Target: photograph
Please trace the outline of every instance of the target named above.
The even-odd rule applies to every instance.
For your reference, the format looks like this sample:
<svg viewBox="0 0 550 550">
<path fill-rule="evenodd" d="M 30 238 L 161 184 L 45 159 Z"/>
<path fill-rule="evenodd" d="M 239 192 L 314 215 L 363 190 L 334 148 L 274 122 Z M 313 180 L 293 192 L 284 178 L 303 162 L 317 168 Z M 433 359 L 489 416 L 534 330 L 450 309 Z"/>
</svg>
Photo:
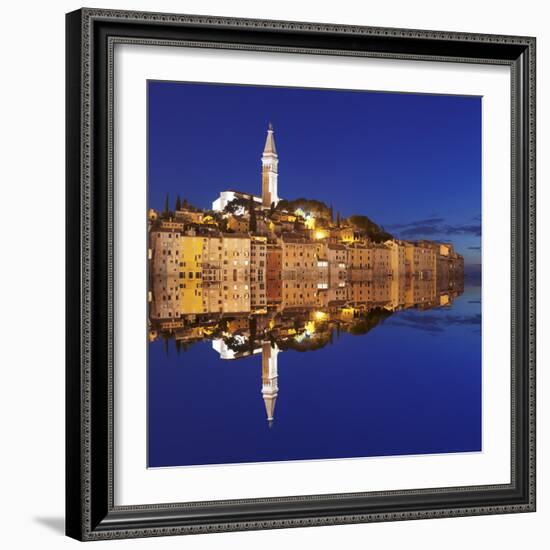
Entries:
<svg viewBox="0 0 550 550">
<path fill-rule="evenodd" d="M 147 296 L 134 296 L 147 305 L 147 468 L 157 468 L 483 452 L 482 413 L 482 275 L 482 100 L 480 96 L 147 80 L 147 233 L 142 252 L 147 263 Z"/>
<path fill-rule="evenodd" d="M 347 18 L 339 5 L 312 23 L 304 12 L 230 6 L 225 14 L 142 10 L 75 7 L 65 15 L 65 269 L 65 535 L 80 541 L 199 535 L 225 537 L 228 532 L 278 530 L 281 537 L 312 536 L 310 546 L 335 546 L 345 532 L 363 532 L 379 546 L 387 545 L 388 521 L 404 527 L 396 545 L 430 538 L 466 544 L 464 525 L 474 520 L 480 544 L 520 547 L 531 520 L 520 516 L 537 510 L 536 311 L 536 148 L 537 36 L 543 20 L 516 14 L 507 24 L 476 4 L 476 18 L 460 9 L 449 26 L 436 9 L 422 11 L 403 2 L 406 18 L 394 11 L 376 19 L 383 5 Z M 13 245 L 28 256 L 28 248 L 12 237 Z M 50 246 L 37 249 L 49 258 Z"/>
</svg>

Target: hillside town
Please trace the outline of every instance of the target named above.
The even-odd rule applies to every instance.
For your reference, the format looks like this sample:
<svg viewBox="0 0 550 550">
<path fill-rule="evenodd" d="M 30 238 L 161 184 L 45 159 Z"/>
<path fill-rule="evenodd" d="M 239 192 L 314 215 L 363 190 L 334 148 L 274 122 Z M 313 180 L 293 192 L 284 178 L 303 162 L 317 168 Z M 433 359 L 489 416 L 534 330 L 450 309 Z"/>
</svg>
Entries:
<svg viewBox="0 0 550 550">
<path fill-rule="evenodd" d="M 432 290 L 424 295 L 424 301 L 433 305 L 441 298 L 434 293 L 436 288 L 450 290 L 463 279 L 464 258 L 455 251 L 452 244 L 427 241 L 404 241 L 395 238 L 365 216 L 357 215 L 344 218 L 320 201 L 303 199 L 288 201 L 278 197 L 278 162 L 273 129 L 270 124 L 262 157 L 262 192 L 259 196 L 235 190 L 224 190 L 213 202 L 211 211 L 200 210 L 178 197 L 173 211 L 167 201 L 164 211 L 150 210 L 148 214 L 149 242 L 150 320 L 175 320 L 184 315 L 211 313 L 230 314 L 242 312 L 263 314 L 272 309 L 364 304 L 397 307 L 415 302 L 415 288 L 421 282 Z"/>
<path fill-rule="evenodd" d="M 200 341 L 209 340 L 222 359 L 234 359 L 262 353 L 262 391 L 268 422 L 272 423 L 278 390 L 277 353 L 289 349 L 304 351 L 318 349 L 331 342 L 336 331 L 364 334 L 397 310 L 412 308 L 426 309 L 448 305 L 464 290 L 464 261 L 451 244 L 431 241 L 408 241 L 397 239 L 364 215 L 342 216 L 329 205 L 315 199 L 284 200 L 278 196 L 278 159 L 273 128 L 270 123 L 261 160 L 261 196 L 229 188 L 222 191 L 208 210 L 198 208 L 178 196 L 172 209 L 167 196 L 164 211 L 150 209 L 148 213 L 149 339 L 174 339 L 178 350 Z"/>
</svg>

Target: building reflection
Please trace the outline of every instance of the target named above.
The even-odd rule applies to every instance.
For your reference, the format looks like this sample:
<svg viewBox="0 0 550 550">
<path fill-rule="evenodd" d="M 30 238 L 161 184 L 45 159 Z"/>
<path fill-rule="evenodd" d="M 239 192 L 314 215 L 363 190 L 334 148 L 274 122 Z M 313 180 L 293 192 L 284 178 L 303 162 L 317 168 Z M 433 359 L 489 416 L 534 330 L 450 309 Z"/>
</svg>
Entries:
<svg viewBox="0 0 550 550">
<path fill-rule="evenodd" d="M 179 290 L 179 277 L 164 277 L 152 286 L 151 306 L 149 320 L 149 341 L 163 339 L 166 343 L 173 341 L 179 353 L 195 343 L 209 341 L 220 359 L 234 361 L 261 354 L 261 395 L 264 402 L 267 424 L 272 427 L 279 389 L 278 378 L 278 356 L 285 351 L 313 352 L 333 343 L 343 331 L 355 335 L 366 334 L 396 312 L 409 309 L 423 310 L 449 306 L 463 291 L 463 276 L 461 271 L 440 277 L 400 276 L 371 277 L 364 280 L 346 280 L 342 287 L 340 280 L 328 284 L 309 279 L 279 279 L 276 286 L 282 292 L 259 294 L 266 303 L 254 305 L 250 288 L 252 283 L 249 279 L 239 280 L 239 274 L 225 286 L 222 280 L 211 284 L 200 278 L 201 286 L 197 286 L 193 277 L 193 284 L 181 290 L 190 292 L 190 301 Z M 225 302 L 224 286 L 228 287 L 228 298 Z M 217 292 L 216 299 L 212 299 L 213 292 Z M 172 315 L 166 315 L 170 306 Z"/>
<path fill-rule="evenodd" d="M 273 129 L 270 123 L 261 159 L 261 196 L 234 190 L 222 191 L 209 210 L 201 210 L 178 198 L 174 210 L 170 210 L 167 197 L 164 211 L 148 210 L 148 269 L 149 339 L 174 340 L 178 352 L 194 343 L 209 340 L 222 360 L 236 360 L 256 354 L 262 354 L 261 392 L 269 425 L 273 422 L 278 394 L 278 354 L 287 350 L 314 351 L 330 344 L 341 331 L 363 335 L 395 312 L 410 308 L 427 309 L 449 305 L 464 289 L 464 261 L 451 244 L 431 241 L 406 241 L 394 238 L 366 216 L 358 215 L 343 218 L 329 206 L 317 200 L 299 199 L 292 201 L 281 199 L 278 193 L 278 158 Z"/>
</svg>

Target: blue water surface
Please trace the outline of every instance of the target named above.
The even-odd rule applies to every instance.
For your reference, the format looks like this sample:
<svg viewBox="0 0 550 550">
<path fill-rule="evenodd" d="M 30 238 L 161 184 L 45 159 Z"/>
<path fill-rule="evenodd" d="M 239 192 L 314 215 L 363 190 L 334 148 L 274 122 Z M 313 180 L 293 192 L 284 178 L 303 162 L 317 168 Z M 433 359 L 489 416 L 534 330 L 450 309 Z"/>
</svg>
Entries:
<svg viewBox="0 0 550 550">
<path fill-rule="evenodd" d="M 148 466 L 152 467 L 399 455 L 481 451 L 481 425 L 481 315 L 480 286 L 470 285 L 450 306 L 422 311 L 414 309 L 397 312 L 366 334 L 355 336 L 343 331 L 325 348 L 309 352 L 285 351 L 278 354 L 278 396 L 272 426 L 268 424 L 261 392 L 261 355 L 236 360 L 221 360 L 209 341 L 203 341 L 178 354 L 172 340 L 166 349 L 162 340 L 149 344 L 148 390 Z"/>
</svg>

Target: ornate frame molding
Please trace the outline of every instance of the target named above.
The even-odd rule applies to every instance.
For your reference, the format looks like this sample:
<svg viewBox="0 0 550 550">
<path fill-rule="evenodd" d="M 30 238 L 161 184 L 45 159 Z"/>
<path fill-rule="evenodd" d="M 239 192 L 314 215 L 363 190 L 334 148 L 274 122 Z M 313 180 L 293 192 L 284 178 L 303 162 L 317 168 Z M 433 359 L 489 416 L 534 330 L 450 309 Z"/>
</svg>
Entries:
<svg viewBox="0 0 550 550">
<path fill-rule="evenodd" d="M 399 520 L 535 511 L 535 38 L 399 29 L 93 9 L 83 9 L 67 15 L 67 527 L 67 535 L 83 540 L 90 540 Z M 512 311 L 512 482 L 507 485 L 321 495 L 200 503 L 178 503 L 115 507 L 113 497 L 113 192 L 113 51 L 115 43 L 237 49 L 277 52 L 510 65 L 512 77 Z M 378 507 L 352 512 L 351 500 L 359 498 L 380 501 Z M 471 503 L 452 501 L 460 494 L 480 493 Z M 369 40 L 353 48 L 348 37 L 361 37 Z M 260 518 L 256 512 L 257 505 L 270 505 Z M 404 506 L 399 503 L 413 496 L 417 504 Z M 233 519 L 231 510 L 237 507 L 246 509 Z M 300 512 L 290 506 L 294 502 L 303 504 Z M 254 33 L 254 42 L 247 41 L 247 33 Z M 313 506 L 330 501 L 326 507 Z M 309 502 L 311 510 L 303 511 Z M 202 507 L 208 512 L 200 516 Z"/>
</svg>

